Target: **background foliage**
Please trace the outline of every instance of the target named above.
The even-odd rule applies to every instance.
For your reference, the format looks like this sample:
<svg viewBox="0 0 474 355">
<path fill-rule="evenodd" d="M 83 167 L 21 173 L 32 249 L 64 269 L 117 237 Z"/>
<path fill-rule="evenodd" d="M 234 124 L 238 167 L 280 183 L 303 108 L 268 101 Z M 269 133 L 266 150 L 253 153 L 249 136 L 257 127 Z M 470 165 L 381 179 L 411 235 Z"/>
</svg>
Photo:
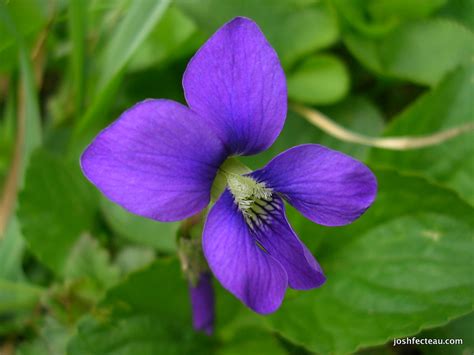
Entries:
<svg viewBox="0 0 474 355">
<path fill-rule="evenodd" d="M 323 288 L 305 292 L 288 292 L 282 309 L 267 318 L 252 313 L 216 284 L 218 300 L 216 334 L 210 338 L 192 331 L 187 287 L 175 255 L 178 224 L 162 224 L 129 214 L 103 198 L 85 179 L 78 168 L 78 155 L 95 134 L 136 101 L 151 97 L 184 101 L 180 80 L 188 60 L 211 33 L 234 16 L 249 16 L 257 22 L 279 54 L 287 76 L 290 101 L 315 107 L 345 128 L 370 136 L 413 136 L 429 134 L 474 121 L 474 3 L 470 0 L 227 0 L 0 0 L 0 184 L 3 188 L 0 222 L 0 354 L 266 354 L 427 353 L 459 354 L 473 352 L 473 291 L 474 155 L 473 132 L 464 134 L 439 145 L 411 151 L 384 150 L 343 142 L 328 135 L 291 110 L 280 138 L 268 152 L 242 160 L 256 169 L 277 153 L 295 144 L 315 142 L 340 150 L 367 162 L 378 176 L 380 190 L 376 203 L 359 221 L 347 227 L 329 228 L 314 225 L 290 209 L 290 221 L 326 271 L 329 280 Z M 465 344 L 456 346 L 392 348 L 392 339 L 416 334 L 420 337 L 463 338 Z"/>
</svg>

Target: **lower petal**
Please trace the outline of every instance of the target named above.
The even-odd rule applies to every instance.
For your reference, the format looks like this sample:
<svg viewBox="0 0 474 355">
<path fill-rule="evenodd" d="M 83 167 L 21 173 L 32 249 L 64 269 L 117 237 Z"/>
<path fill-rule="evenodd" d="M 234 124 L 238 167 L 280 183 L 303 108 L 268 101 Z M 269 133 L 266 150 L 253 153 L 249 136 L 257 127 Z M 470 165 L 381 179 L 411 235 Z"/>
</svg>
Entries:
<svg viewBox="0 0 474 355">
<path fill-rule="evenodd" d="M 231 194 L 227 189 L 210 211 L 203 232 L 203 246 L 204 254 L 212 271 L 221 284 L 254 311 L 263 314 L 268 314 L 278 309 L 282 302 L 288 282 L 288 276 L 281 263 L 262 249 L 251 232 L 243 216 L 234 202 Z"/>
<path fill-rule="evenodd" d="M 324 283 L 326 279 L 320 266 L 317 262 L 312 254 L 300 240 L 291 227 L 288 222 L 285 213 L 283 201 L 277 196 L 273 196 L 271 204 L 272 207 L 264 221 L 259 227 L 255 226 L 252 232 L 266 251 L 281 263 L 288 275 L 288 282 L 290 287 L 294 289 L 305 290 L 315 288 L 320 286 Z M 260 209 L 265 211 L 265 208 Z"/>
<path fill-rule="evenodd" d="M 344 154 L 316 144 L 307 144 L 294 147 L 280 154 L 270 161 L 264 168 L 252 173 L 253 177 L 279 193 L 306 217 L 316 223 L 329 226 L 338 226 L 350 223 L 362 215 L 373 202 L 376 196 L 377 186 L 376 178 L 369 168 L 362 163 Z"/>
</svg>

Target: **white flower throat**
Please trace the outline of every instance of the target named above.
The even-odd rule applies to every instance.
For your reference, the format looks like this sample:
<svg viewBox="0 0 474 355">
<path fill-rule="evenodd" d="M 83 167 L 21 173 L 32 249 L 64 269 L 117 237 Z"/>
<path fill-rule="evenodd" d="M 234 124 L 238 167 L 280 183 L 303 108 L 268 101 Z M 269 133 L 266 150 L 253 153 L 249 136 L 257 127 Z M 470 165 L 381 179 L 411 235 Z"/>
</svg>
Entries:
<svg viewBox="0 0 474 355">
<path fill-rule="evenodd" d="M 271 224 L 273 219 L 278 218 L 282 205 L 274 196 L 275 192 L 263 182 L 258 182 L 248 175 L 252 171 L 235 158 L 229 158 L 221 165 L 219 169 L 211 190 L 211 195 L 214 202 L 219 198 L 226 188 L 230 189 L 234 202 L 244 217 L 247 224 L 253 231 L 264 230 Z"/>
<path fill-rule="evenodd" d="M 279 205 L 273 201 L 272 192 L 271 188 L 266 187 L 265 183 L 256 181 L 250 177 L 231 173 L 226 175 L 227 182 L 229 189 L 234 197 L 234 201 L 243 215 L 248 225 L 253 229 L 256 227 L 261 228 L 265 228 L 271 221 L 271 216 L 275 211 L 280 209 Z"/>
</svg>

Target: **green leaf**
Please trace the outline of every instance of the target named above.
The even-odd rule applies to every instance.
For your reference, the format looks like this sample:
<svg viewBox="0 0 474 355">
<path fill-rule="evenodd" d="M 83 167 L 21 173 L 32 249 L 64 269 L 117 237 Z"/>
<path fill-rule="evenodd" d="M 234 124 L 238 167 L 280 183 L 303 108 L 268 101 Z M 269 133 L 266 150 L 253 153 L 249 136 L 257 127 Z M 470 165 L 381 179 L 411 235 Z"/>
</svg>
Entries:
<svg viewBox="0 0 474 355">
<path fill-rule="evenodd" d="M 304 55 L 329 46 L 337 41 L 339 33 L 337 19 L 331 8 L 324 2 L 315 3 L 311 1 L 289 0 L 284 0 L 276 2 L 271 0 L 263 0 L 255 1 L 251 0 L 231 1 L 209 0 L 199 1 L 177 0 L 176 5 L 197 22 L 200 27 L 210 34 L 236 16 L 246 16 L 256 21 L 278 53 L 283 65 L 288 68 L 298 59 Z"/>
<path fill-rule="evenodd" d="M 346 354 L 363 347 L 383 344 L 391 339 L 415 334 L 421 329 L 443 324 L 449 320 L 472 310 L 472 294 L 474 283 L 471 264 L 474 254 L 471 234 L 474 223 L 472 219 L 474 209 L 449 190 L 430 184 L 424 179 L 400 175 L 390 170 L 375 170 L 379 185 L 379 191 L 375 204 L 355 223 L 344 227 L 328 228 L 314 224 L 294 212 L 290 213 L 290 219 L 301 237 L 316 256 L 325 271 L 327 282 L 321 288 L 307 292 L 293 292 L 287 296 L 281 309 L 267 319 L 271 327 L 289 340 L 318 353 Z"/>
<path fill-rule="evenodd" d="M 80 355 L 84 354 L 99 355 L 110 353 L 128 355 L 145 355 L 164 354 L 171 355 L 194 354 L 210 354 L 207 344 L 211 342 L 204 335 L 196 334 L 193 330 L 170 325 L 154 314 L 130 314 L 130 315 L 118 318 L 112 322 L 102 322 L 96 319 L 86 318 L 79 327 L 79 334 L 68 346 L 68 355 Z"/>
<path fill-rule="evenodd" d="M 41 326 L 37 335 L 35 338 L 27 342 L 23 342 L 18 348 L 16 354 L 21 355 L 64 355 L 66 352 L 66 345 L 71 335 L 71 331 L 51 316 L 44 316 Z"/>
<path fill-rule="evenodd" d="M 387 21 L 392 18 L 396 18 L 398 21 L 412 19 L 420 19 L 428 16 L 437 10 L 445 4 L 448 0 L 418 0 L 415 7 L 411 0 L 370 0 L 367 5 L 368 11 L 374 18 Z"/>
<path fill-rule="evenodd" d="M 190 309 L 188 297 L 187 283 L 181 273 L 179 263 L 174 259 L 168 259 L 164 260 L 158 260 L 146 268 L 130 275 L 125 281 L 119 284 L 108 292 L 102 304 L 103 307 L 117 307 L 116 312 L 119 313 L 125 312 L 144 313 L 148 313 L 160 315 L 164 319 L 173 319 L 177 321 L 190 322 Z M 144 292 L 138 292 L 139 289 Z"/>
<path fill-rule="evenodd" d="M 289 98 L 301 102 L 309 104 L 332 104 L 342 99 L 347 93 L 349 89 L 349 75 L 343 62 L 333 55 L 315 55 L 308 58 L 292 72 L 288 76 L 287 81 Z"/>
<path fill-rule="evenodd" d="M 226 339 L 224 343 L 217 353 L 219 355 L 239 355 L 243 354 L 274 355 L 283 355 L 288 354 L 275 337 L 268 332 L 256 327 L 245 327 L 241 329 L 229 339 Z"/>
<path fill-rule="evenodd" d="M 4 279 L 12 281 L 20 281 L 24 279 L 24 276 L 22 268 L 22 260 L 24 248 L 24 242 L 21 233 L 17 217 L 15 216 L 10 219 L 4 236 L 0 241 L 0 279 Z"/>
<path fill-rule="evenodd" d="M 386 34 L 397 26 L 403 26 L 403 22 L 410 20 L 421 19 L 429 15 L 441 7 L 447 0 L 418 0 L 416 6 L 409 0 L 333 0 L 338 10 L 349 25 L 363 35 L 370 38 L 380 37 Z"/>
<path fill-rule="evenodd" d="M 9 281 L 0 278 L 0 335 L 12 332 L 17 331 L 23 327 L 29 322 L 31 322 L 33 311 L 38 305 L 40 299 L 43 294 L 43 290 L 40 288 L 27 283 Z"/>
<path fill-rule="evenodd" d="M 102 211 L 108 224 L 115 233 L 122 237 L 139 244 L 150 246 L 161 252 L 174 252 L 176 249 L 176 235 L 179 227 L 179 223 L 164 223 L 145 218 L 128 212 L 118 205 L 102 197 L 101 202 Z"/>
<path fill-rule="evenodd" d="M 474 73 L 474 64 L 453 71 L 439 86 L 420 98 L 406 110 L 400 114 L 386 130 L 384 135 L 395 136 L 409 136 L 424 135 L 462 125 L 473 120 L 474 114 L 474 86 L 472 80 Z M 401 171 L 419 174 L 453 189 L 459 193 L 461 197 L 474 205 L 474 186 L 472 182 L 474 178 L 474 147 L 473 143 L 474 134 L 472 131 L 461 135 L 442 144 L 418 150 L 397 152 L 386 150 L 374 149 L 370 156 L 370 162 L 375 165 L 389 166 Z"/>
<path fill-rule="evenodd" d="M 151 249 L 147 247 L 137 246 L 128 246 L 121 249 L 115 259 L 115 262 L 122 272 L 124 274 L 141 269 L 152 262 L 155 258 L 155 252 Z"/>
<path fill-rule="evenodd" d="M 399 21 L 399 19 L 395 17 L 391 17 L 387 19 L 369 18 L 371 17 L 367 8 L 368 2 L 363 0 L 333 0 L 334 4 L 344 20 L 352 27 L 365 36 L 370 37 L 379 37 L 387 33 L 394 28 L 395 28 Z"/>
<path fill-rule="evenodd" d="M 18 283 L 1 279 L 0 280 L 0 315 L 17 311 L 30 310 L 35 307 L 43 291 L 41 288 L 25 283 Z"/>
<path fill-rule="evenodd" d="M 472 31 L 474 31 L 474 2 L 470 0 L 451 0 L 447 2 L 445 7 L 440 11 L 439 15 L 445 17 L 453 19 L 458 22 L 459 22 L 468 28 Z"/>
<path fill-rule="evenodd" d="M 388 70 L 383 67 L 382 60 L 379 53 L 379 45 L 377 41 L 369 37 L 365 37 L 355 32 L 347 32 L 343 34 L 343 41 L 346 47 L 357 60 L 361 62 L 365 67 L 379 75 L 384 74 Z"/>
<path fill-rule="evenodd" d="M 95 214 L 97 210 L 97 199 L 96 192 L 81 174 L 77 163 L 67 162 L 45 151 L 39 150 L 33 156 L 26 175 L 25 187 L 19 196 L 19 208 L 18 215 L 24 237 L 31 252 L 45 265 L 57 274 L 61 275 L 70 253 L 80 234 L 90 229 Z"/>
<path fill-rule="evenodd" d="M 434 86 L 450 71 L 459 65 L 470 61 L 474 53 L 474 34 L 464 27 L 452 21 L 441 19 L 431 19 L 424 21 L 407 23 L 397 28 L 386 36 L 377 40 L 366 38 L 356 33 L 346 32 L 343 37 L 345 44 L 354 56 L 363 64 L 377 73 L 406 80 L 423 85 Z"/>
<path fill-rule="evenodd" d="M 76 284 L 75 290 L 80 293 L 86 298 L 94 300 L 98 299 L 106 290 L 117 282 L 119 278 L 119 270 L 116 266 L 111 264 L 110 260 L 110 256 L 107 251 L 100 246 L 96 240 L 87 235 L 83 235 L 76 243 L 71 251 L 64 267 L 64 276 L 67 282 L 71 282 Z"/>
<path fill-rule="evenodd" d="M 400 27 L 400 29 L 383 40 L 380 46 L 380 53 L 384 66 L 388 68 L 389 72 L 399 77 L 406 78 L 418 83 L 432 85 L 440 81 L 445 74 L 460 64 L 471 60 L 474 53 L 474 35 L 462 26 L 450 21 L 433 20 L 424 22 L 415 23 Z"/>
<path fill-rule="evenodd" d="M 79 354 L 101 354 L 108 353 L 131 354 L 191 354 L 210 353 L 211 339 L 192 330 L 187 285 L 180 273 L 180 268 L 176 260 L 156 261 L 146 269 L 130 275 L 128 279 L 109 291 L 106 297 L 97 310 L 94 316 L 89 316 L 80 323 L 77 335 L 73 338 L 68 347 L 68 353 L 72 355 Z"/>
</svg>

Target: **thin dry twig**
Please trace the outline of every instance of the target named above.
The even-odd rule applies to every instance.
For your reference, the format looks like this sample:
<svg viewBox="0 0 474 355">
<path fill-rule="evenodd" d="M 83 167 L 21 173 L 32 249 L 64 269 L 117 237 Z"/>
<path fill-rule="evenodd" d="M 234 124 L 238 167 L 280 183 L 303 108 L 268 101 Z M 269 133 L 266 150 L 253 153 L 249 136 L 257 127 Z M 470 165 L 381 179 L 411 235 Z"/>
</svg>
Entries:
<svg viewBox="0 0 474 355">
<path fill-rule="evenodd" d="M 0 355 L 13 355 L 15 352 L 14 339 L 8 339 L 1 345 L 0 346 Z"/>
<path fill-rule="evenodd" d="M 0 240 L 4 236 L 9 218 L 15 204 L 15 200 L 18 184 L 18 179 L 21 162 L 22 150 L 24 145 L 25 125 L 25 97 L 23 87 L 24 86 L 20 84 L 18 92 L 18 102 L 17 125 L 16 139 L 12 161 L 4 186 L 1 200 L 0 201 Z"/>
<path fill-rule="evenodd" d="M 12 162 L 4 186 L 0 201 L 0 240 L 4 236 L 9 219 L 15 205 L 16 197 L 18 186 L 20 169 L 22 158 L 22 151 L 24 146 L 26 117 L 26 106 L 25 89 L 21 81 L 18 90 L 17 132 Z M 42 81 L 43 68 L 45 53 L 45 47 L 46 39 L 52 23 L 52 18 L 39 35 L 31 55 L 33 63 L 34 75 L 37 87 L 41 87 Z"/>
<path fill-rule="evenodd" d="M 385 137 L 381 138 L 368 136 L 353 132 L 339 125 L 315 109 L 309 108 L 300 104 L 292 103 L 291 108 L 313 124 L 328 134 L 343 141 L 384 149 L 393 150 L 409 150 L 422 148 L 437 145 L 460 135 L 474 130 L 474 122 L 467 123 L 463 125 L 455 127 L 428 135 L 416 136 Z"/>
</svg>

